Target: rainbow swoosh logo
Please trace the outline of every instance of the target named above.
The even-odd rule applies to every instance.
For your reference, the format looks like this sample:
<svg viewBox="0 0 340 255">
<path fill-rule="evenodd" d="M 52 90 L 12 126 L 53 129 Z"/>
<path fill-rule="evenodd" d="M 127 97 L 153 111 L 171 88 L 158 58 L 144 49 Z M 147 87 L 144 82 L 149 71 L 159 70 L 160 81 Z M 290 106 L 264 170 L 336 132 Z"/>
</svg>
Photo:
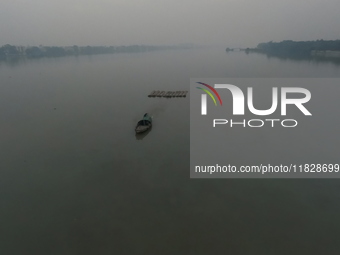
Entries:
<svg viewBox="0 0 340 255">
<path fill-rule="evenodd" d="M 211 86 L 207 84 L 201 82 L 197 82 L 197 83 L 202 85 L 210 89 L 217 97 L 221 106 L 222 106 L 222 101 L 220 96 L 216 90 Z M 212 99 L 215 105 L 216 107 L 217 105 L 217 104 L 216 100 L 214 96 L 209 90 L 199 87 L 196 87 L 201 90 L 202 90 L 208 94 Z"/>
</svg>

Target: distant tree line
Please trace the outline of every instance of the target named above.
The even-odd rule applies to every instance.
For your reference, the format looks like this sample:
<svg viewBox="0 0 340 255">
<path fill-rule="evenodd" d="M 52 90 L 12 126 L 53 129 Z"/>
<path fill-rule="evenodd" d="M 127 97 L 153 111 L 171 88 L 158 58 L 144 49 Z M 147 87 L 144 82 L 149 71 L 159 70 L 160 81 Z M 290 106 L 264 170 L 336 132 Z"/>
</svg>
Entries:
<svg viewBox="0 0 340 255">
<path fill-rule="evenodd" d="M 9 57 L 21 56 L 30 58 L 53 57 L 57 57 L 75 55 L 73 56 L 82 55 L 108 54 L 127 52 L 140 52 L 160 50 L 171 49 L 184 49 L 191 48 L 194 46 L 190 44 L 185 44 L 170 46 L 159 46 L 141 45 L 119 46 L 78 46 L 76 45 L 67 47 L 49 46 L 30 46 L 26 47 L 22 46 L 17 46 L 6 44 L 0 48 L 0 59 L 5 59 Z"/>
<path fill-rule="evenodd" d="M 340 65 L 340 40 L 327 40 L 305 41 L 298 41 L 287 40 L 279 42 L 273 42 L 261 43 L 255 48 L 249 48 L 243 49 L 246 54 L 253 53 L 257 53 L 264 54 L 268 57 L 275 57 L 281 59 L 289 59 L 297 61 L 306 61 L 327 62 L 331 62 L 337 65 Z"/>
<path fill-rule="evenodd" d="M 340 40 L 327 40 L 305 41 L 299 41 L 285 40 L 280 42 L 274 42 L 260 43 L 255 50 L 260 51 L 271 54 L 279 54 L 284 55 L 282 54 L 293 55 L 310 55 L 312 51 L 340 51 Z"/>
</svg>

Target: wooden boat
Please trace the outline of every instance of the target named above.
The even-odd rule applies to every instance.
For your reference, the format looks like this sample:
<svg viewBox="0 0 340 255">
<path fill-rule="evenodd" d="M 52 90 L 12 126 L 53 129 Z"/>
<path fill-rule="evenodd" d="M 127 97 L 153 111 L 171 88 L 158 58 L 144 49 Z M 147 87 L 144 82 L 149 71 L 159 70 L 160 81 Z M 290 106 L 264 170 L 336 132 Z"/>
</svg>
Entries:
<svg viewBox="0 0 340 255">
<path fill-rule="evenodd" d="M 145 113 L 142 120 L 139 121 L 136 126 L 135 131 L 137 133 L 141 133 L 146 131 L 151 128 L 152 124 L 152 120 L 151 116 L 148 115 L 148 113 Z"/>
</svg>

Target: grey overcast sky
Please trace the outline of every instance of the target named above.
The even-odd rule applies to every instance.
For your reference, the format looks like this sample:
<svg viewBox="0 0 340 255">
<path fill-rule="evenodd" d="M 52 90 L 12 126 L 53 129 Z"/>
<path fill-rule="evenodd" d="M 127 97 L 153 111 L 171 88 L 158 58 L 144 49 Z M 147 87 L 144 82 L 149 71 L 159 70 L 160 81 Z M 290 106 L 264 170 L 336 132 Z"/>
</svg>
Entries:
<svg viewBox="0 0 340 255">
<path fill-rule="evenodd" d="M 260 42 L 288 40 L 340 39 L 340 0 L 193 0 L 65 0 L 0 0 L 0 45 L 8 44 L 21 45 L 55 45 L 60 46 L 75 45 L 120 45 L 143 44 L 176 44 L 180 43 L 217 44 L 234 47 L 254 47 Z"/>
</svg>

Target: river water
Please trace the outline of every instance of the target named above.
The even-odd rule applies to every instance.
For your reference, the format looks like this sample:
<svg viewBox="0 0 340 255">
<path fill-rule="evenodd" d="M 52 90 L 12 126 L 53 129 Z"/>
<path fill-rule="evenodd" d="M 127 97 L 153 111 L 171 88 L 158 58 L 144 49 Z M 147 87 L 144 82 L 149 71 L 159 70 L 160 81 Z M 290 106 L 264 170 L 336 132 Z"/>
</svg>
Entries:
<svg viewBox="0 0 340 255">
<path fill-rule="evenodd" d="M 340 232 L 340 180 L 295 180 L 227 179 L 201 180 L 189 178 L 189 98 L 147 98 L 151 90 L 189 90 L 190 77 L 313 77 L 317 78 L 340 77 L 340 65 L 330 62 L 269 58 L 264 55 L 239 52 L 225 52 L 223 48 L 203 48 L 197 49 L 38 59 L 0 63 L 0 248 L 2 254 L 54 254 L 67 255 L 110 254 L 337 254 L 340 247 L 338 240 Z M 140 136 L 134 135 L 134 126 L 146 111 L 154 117 L 152 131 Z"/>
</svg>

